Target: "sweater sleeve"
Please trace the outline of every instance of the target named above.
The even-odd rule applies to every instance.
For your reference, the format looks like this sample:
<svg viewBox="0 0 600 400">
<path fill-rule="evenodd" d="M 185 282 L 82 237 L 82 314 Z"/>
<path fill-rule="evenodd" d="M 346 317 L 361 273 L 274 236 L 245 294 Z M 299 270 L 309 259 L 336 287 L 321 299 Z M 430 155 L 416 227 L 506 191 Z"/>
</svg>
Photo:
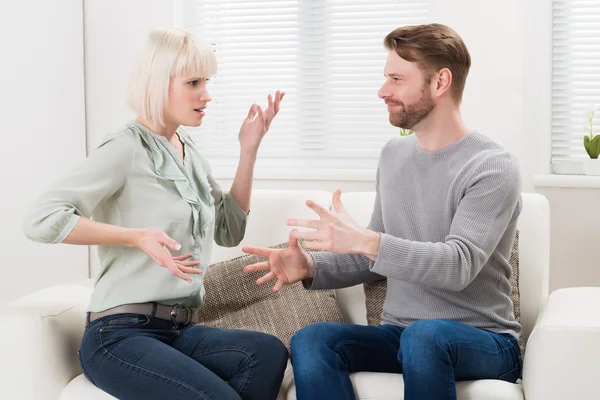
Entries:
<svg viewBox="0 0 600 400">
<path fill-rule="evenodd" d="M 248 215 L 238 204 L 231 194 L 223 191 L 213 178 L 209 175 L 208 179 L 212 188 L 211 194 L 215 199 L 215 227 L 214 240 L 219 246 L 230 247 L 237 246 L 244 238 Z"/>
<path fill-rule="evenodd" d="M 454 215 L 449 232 L 444 242 L 437 243 L 413 241 L 382 234 L 376 262 L 370 264 L 370 270 L 381 275 L 407 282 L 455 291 L 460 291 L 472 282 L 486 263 L 510 224 L 514 222 L 520 210 L 521 200 L 520 174 L 517 160 L 508 153 L 497 153 L 484 159 L 467 180 L 467 187 Z"/>
</svg>

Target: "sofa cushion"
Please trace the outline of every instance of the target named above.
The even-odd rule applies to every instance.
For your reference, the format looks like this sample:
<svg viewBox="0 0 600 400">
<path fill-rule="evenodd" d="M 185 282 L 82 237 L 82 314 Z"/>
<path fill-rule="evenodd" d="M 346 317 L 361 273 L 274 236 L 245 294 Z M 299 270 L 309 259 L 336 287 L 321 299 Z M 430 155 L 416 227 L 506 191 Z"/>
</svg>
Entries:
<svg viewBox="0 0 600 400">
<path fill-rule="evenodd" d="M 291 337 L 300 329 L 310 324 L 323 321 L 342 322 L 343 318 L 333 290 L 311 291 L 304 289 L 301 282 L 285 286 L 276 294 L 272 292 L 274 281 L 261 286 L 256 285 L 256 280 L 266 272 L 243 273 L 244 266 L 267 260 L 264 256 L 244 255 L 233 259 L 212 264 L 208 268 L 204 282 L 206 294 L 199 316 L 198 323 L 219 328 L 252 330 L 268 333 L 277 337 L 289 348 Z M 286 242 L 271 248 L 287 248 L 290 244 Z"/>
<path fill-rule="evenodd" d="M 384 279 L 363 284 L 364 288 L 366 301 L 367 321 L 369 325 L 379 325 L 381 321 L 381 316 L 386 295 L 387 281 Z M 521 322 L 519 282 L 519 233 L 517 230 L 511 251 L 509 261 L 512 268 L 512 272 L 510 280 L 511 288 L 511 293 L 510 297 L 513 304 L 513 311 L 517 322 Z M 525 345 L 521 334 L 519 341 L 521 349 L 523 355 L 525 350 Z"/>
</svg>

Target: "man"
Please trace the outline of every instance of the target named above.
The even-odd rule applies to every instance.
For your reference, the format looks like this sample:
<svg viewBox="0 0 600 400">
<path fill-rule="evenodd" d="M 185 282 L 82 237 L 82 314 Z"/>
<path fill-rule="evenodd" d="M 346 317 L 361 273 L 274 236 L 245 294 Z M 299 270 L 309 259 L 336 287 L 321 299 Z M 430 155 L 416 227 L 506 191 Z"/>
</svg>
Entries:
<svg viewBox="0 0 600 400">
<path fill-rule="evenodd" d="M 311 289 L 341 288 L 385 277 L 388 286 L 381 327 L 318 322 L 301 330 L 291 339 L 292 357 L 298 399 L 355 399 L 349 374 L 358 370 L 403 373 L 406 400 L 456 399 L 455 380 L 498 379 L 513 382 L 521 375 L 521 356 L 518 343 L 520 327 L 513 316 L 509 281 L 511 270 L 508 260 L 521 207 L 519 166 L 517 160 L 488 138 L 467 128 L 459 115 L 462 95 L 470 65 L 470 55 L 459 34 L 442 24 L 400 27 L 386 36 L 385 45 L 389 52 L 384 72 L 386 80 L 378 95 L 387 103 L 391 125 L 414 130 L 414 135 L 392 139 L 382 150 L 376 180 L 376 200 L 368 229 L 360 228 L 343 208 L 338 190 L 333 197 L 334 213 L 311 201 L 306 202 L 319 216 L 318 220 L 288 220 L 289 225 L 316 229 L 308 232 L 291 231 L 289 249 L 244 248 L 244 252 L 268 256 L 268 261 L 246 267 L 245 271 L 270 271 L 257 284 L 277 279 L 274 289 L 302 280 L 305 287 Z M 304 246 L 327 252 L 307 254 L 298 244 L 297 239 L 313 239 Z"/>
</svg>

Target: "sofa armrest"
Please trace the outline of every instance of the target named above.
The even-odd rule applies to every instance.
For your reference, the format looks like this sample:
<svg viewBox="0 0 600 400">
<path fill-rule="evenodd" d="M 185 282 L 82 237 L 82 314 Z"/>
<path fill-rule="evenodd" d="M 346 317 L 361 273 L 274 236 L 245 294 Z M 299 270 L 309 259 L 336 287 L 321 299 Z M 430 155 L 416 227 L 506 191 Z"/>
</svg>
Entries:
<svg viewBox="0 0 600 400">
<path fill-rule="evenodd" d="M 598 380 L 600 372 L 600 288 L 571 288 L 557 290 L 551 294 L 547 304 L 538 318 L 528 341 L 524 359 L 523 386 L 527 400 L 590 399 L 600 399 L 600 386 Z"/>
<path fill-rule="evenodd" d="M 0 398 L 5 399 L 40 400 L 57 400 L 66 385 L 76 376 L 81 373 L 78 358 L 78 352 L 85 323 L 85 315 L 92 288 L 74 284 L 72 285 L 58 285 L 44 289 L 10 303 L 0 306 Z"/>
</svg>

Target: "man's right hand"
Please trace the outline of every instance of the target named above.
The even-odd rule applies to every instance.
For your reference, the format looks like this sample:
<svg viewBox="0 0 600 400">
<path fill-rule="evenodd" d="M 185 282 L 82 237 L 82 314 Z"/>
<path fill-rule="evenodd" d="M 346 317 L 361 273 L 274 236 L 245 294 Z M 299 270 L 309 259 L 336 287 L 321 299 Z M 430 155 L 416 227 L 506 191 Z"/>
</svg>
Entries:
<svg viewBox="0 0 600 400">
<path fill-rule="evenodd" d="M 257 247 L 243 247 L 242 252 L 268 257 L 267 261 L 261 262 L 244 267 L 244 272 L 270 271 L 256 281 L 259 286 L 275 279 L 277 280 L 273 288 L 273 292 L 277 292 L 282 288 L 284 284 L 291 284 L 311 277 L 314 270 L 313 258 L 299 246 L 297 238 L 293 237 L 293 230 L 289 237 L 290 246 L 285 249 L 259 248 Z"/>
<path fill-rule="evenodd" d="M 201 270 L 193 267 L 201 264 L 199 261 L 184 261 L 192 257 L 192 254 L 187 254 L 177 257 L 173 257 L 167 247 L 177 251 L 181 249 L 181 245 L 159 229 L 146 229 L 136 230 L 134 235 L 133 246 L 145 252 L 152 257 L 157 264 L 168 269 L 173 275 L 192 283 L 192 278 L 185 274 L 202 274 Z"/>
</svg>

